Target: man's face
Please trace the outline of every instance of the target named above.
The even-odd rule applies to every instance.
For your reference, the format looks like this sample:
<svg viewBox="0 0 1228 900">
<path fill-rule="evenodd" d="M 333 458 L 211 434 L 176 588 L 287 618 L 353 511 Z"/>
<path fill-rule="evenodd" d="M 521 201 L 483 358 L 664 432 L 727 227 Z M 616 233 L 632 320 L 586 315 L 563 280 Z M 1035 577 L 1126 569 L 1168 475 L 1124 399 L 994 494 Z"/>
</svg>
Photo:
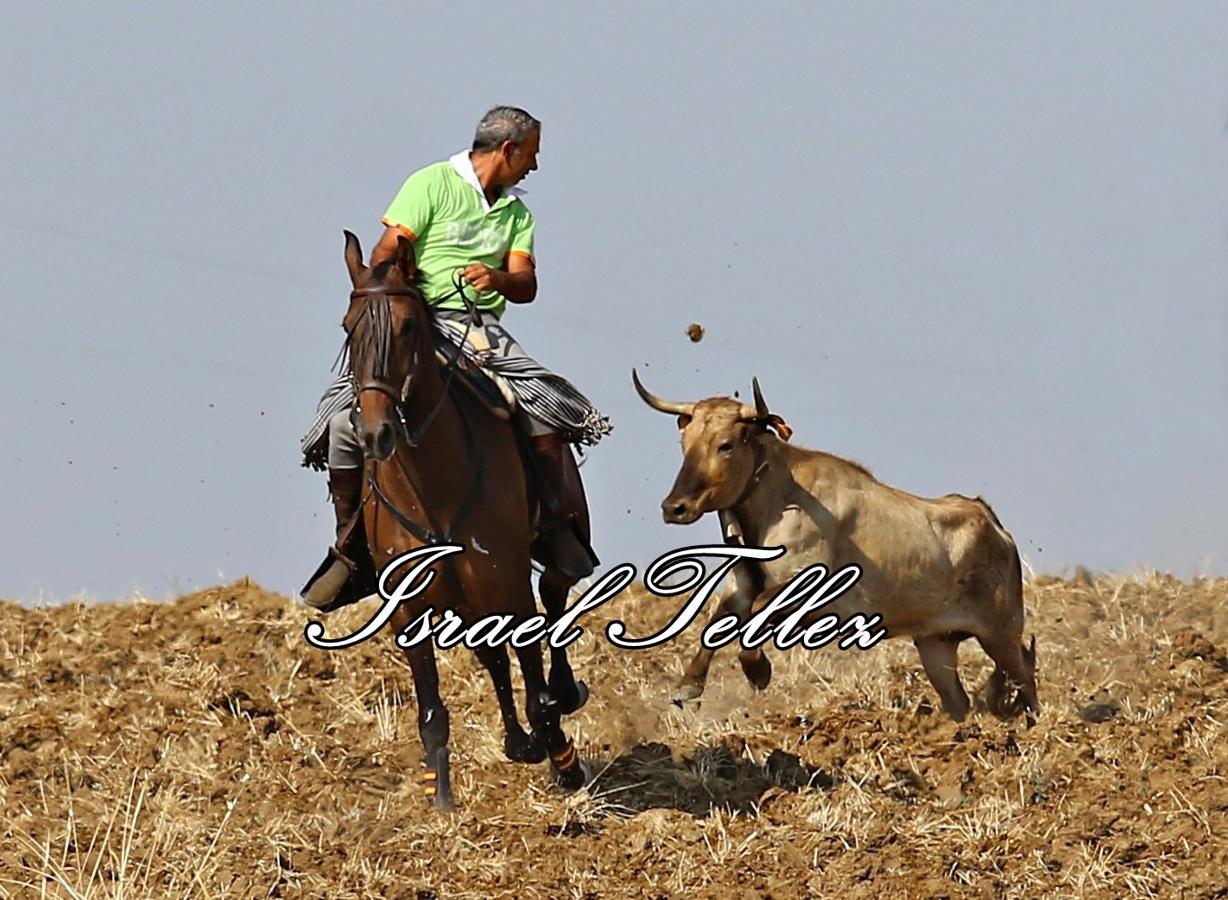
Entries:
<svg viewBox="0 0 1228 900">
<path fill-rule="evenodd" d="M 537 169 L 537 156 L 540 146 L 540 131 L 532 131 L 519 147 L 508 143 L 503 146 L 504 159 L 507 173 L 505 185 L 510 186 L 517 184 L 525 178 L 529 172 Z"/>
</svg>

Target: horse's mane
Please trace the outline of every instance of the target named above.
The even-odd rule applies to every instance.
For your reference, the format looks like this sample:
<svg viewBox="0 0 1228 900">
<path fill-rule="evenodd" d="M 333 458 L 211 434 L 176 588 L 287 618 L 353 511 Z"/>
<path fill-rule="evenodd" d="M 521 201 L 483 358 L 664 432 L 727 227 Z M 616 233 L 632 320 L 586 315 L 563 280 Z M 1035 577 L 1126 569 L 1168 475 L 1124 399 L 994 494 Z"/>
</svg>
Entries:
<svg viewBox="0 0 1228 900">
<path fill-rule="evenodd" d="M 372 373 L 375 378 L 382 378 L 386 376 L 392 348 L 391 302 L 388 296 L 379 293 L 379 288 L 384 287 L 388 274 L 395 265 L 395 260 L 386 260 L 373 267 L 366 289 L 369 293 L 363 310 L 347 335 L 334 366 L 334 370 L 340 373 L 345 371 L 351 357 L 361 361 L 374 355 Z M 414 281 L 406 286 L 423 304 L 426 310 L 428 329 L 432 316 L 432 310 L 425 300 L 419 281 L 421 273 L 415 273 Z"/>
<path fill-rule="evenodd" d="M 396 264 L 396 259 L 390 258 L 379 263 L 370 270 L 371 274 L 368 287 L 373 289 L 384 285 L 388 274 Z M 425 299 L 422 289 L 425 278 L 424 273 L 418 268 L 414 273 L 413 280 L 405 287 L 416 292 Z"/>
</svg>

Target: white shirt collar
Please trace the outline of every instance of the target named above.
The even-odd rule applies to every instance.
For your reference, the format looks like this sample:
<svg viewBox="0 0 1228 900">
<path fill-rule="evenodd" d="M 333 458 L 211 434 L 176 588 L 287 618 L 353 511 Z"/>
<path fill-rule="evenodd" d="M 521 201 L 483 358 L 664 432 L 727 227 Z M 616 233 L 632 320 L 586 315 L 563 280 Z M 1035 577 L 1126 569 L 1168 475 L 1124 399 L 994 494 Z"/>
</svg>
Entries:
<svg viewBox="0 0 1228 900">
<path fill-rule="evenodd" d="M 477 190 L 485 211 L 489 211 L 490 205 L 486 199 L 486 195 L 473 167 L 469 150 L 462 150 L 450 157 L 448 161 L 455 171 L 470 185 Z M 503 188 L 504 194 L 515 199 L 521 199 L 527 192 L 515 186 Z"/>
</svg>

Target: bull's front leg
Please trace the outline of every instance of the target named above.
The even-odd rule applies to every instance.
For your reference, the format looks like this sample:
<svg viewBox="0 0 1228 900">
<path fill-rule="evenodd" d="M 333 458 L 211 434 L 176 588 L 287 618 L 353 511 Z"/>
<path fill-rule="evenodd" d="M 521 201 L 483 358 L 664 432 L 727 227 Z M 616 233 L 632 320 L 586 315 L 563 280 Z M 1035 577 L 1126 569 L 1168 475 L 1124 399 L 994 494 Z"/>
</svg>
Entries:
<svg viewBox="0 0 1228 900">
<path fill-rule="evenodd" d="M 700 697 L 704 690 L 711 662 L 716 651 L 705 647 L 701 644 L 672 692 L 671 699 L 676 704 Z M 750 601 L 742 596 L 736 586 L 721 595 L 709 619 L 708 624 L 730 613 L 737 615 L 741 623 L 749 616 Z"/>
<path fill-rule="evenodd" d="M 739 654 L 739 661 L 746 678 L 756 690 L 765 690 L 770 683 L 772 676 L 772 665 L 761 645 L 750 649 L 743 649 Z M 755 585 L 759 590 L 751 595 L 752 599 L 746 614 L 747 619 L 757 615 L 779 594 L 786 589 L 798 574 L 799 570 L 791 573 L 788 579 L 776 581 L 769 587 L 761 583 Z M 807 566 L 819 564 L 830 570 L 833 566 L 834 555 L 826 543 L 818 543 L 807 552 Z M 815 612 L 803 618 L 803 624 L 808 624 L 818 618 L 821 613 Z"/>
<path fill-rule="evenodd" d="M 772 675 L 772 665 L 761 645 L 750 649 L 742 649 L 739 654 L 739 663 L 747 679 L 756 690 L 765 690 L 770 683 Z M 785 586 L 782 584 L 763 591 L 748 604 L 746 619 L 762 611 L 772 597 Z"/>
<path fill-rule="evenodd" d="M 753 601 L 761 589 L 763 577 L 757 565 L 748 561 L 742 561 L 733 568 L 734 585 L 722 594 L 709 620 L 709 624 L 721 617 L 730 614 L 736 616 L 740 627 L 749 620 Z M 701 644 L 672 693 L 672 700 L 677 704 L 700 697 L 704 690 L 710 665 L 716 651 L 705 648 Z"/>
</svg>

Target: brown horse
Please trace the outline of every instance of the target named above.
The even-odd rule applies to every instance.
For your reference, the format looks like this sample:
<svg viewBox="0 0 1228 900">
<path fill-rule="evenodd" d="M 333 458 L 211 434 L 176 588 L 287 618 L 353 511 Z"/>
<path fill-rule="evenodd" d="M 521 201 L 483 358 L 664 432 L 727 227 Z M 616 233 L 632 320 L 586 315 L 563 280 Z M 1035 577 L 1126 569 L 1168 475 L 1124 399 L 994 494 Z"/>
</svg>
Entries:
<svg viewBox="0 0 1228 900">
<path fill-rule="evenodd" d="M 365 456 L 364 527 L 377 570 L 411 549 L 427 545 L 458 544 L 465 550 L 439 561 L 432 589 L 401 604 L 389 620 L 398 634 L 429 606 L 439 612 L 449 608 L 467 622 L 487 615 L 510 614 L 519 622 L 537 613 L 530 579 L 534 502 L 513 428 L 484 410 L 464 391 L 449 389 L 453 374 L 437 362 L 428 306 L 414 283 L 416 269 L 412 244 L 402 237 L 393 258 L 373 268 L 364 267 L 358 238 L 346 231 L 345 260 L 354 289 L 344 322 L 350 370 L 357 394 L 352 417 Z M 575 680 L 564 649 L 552 648 L 550 677 L 547 683 L 540 643 L 516 649 L 525 683 L 530 734 L 525 732 L 517 717 L 506 646 L 475 650 L 493 680 L 505 730 L 504 752 L 513 762 L 539 762 L 549 756 L 558 783 L 569 790 L 583 785 L 588 773 L 560 726 L 560 717 L 581 707 L 587 698 L 587 688 Z M 419 710 L 419 729 L 426 753 L 426 791 L 440 809 L 451 808 L 448 713 L 439 695 L 434 643 L 428 640 L 404 649 L 412 671 Z M 548 567 L 538 583 L 549 623 L 559 619 L 573 581 Z M 586 508 L 579 524 L 587 536 L 589 526 Z"/>
</svg>

